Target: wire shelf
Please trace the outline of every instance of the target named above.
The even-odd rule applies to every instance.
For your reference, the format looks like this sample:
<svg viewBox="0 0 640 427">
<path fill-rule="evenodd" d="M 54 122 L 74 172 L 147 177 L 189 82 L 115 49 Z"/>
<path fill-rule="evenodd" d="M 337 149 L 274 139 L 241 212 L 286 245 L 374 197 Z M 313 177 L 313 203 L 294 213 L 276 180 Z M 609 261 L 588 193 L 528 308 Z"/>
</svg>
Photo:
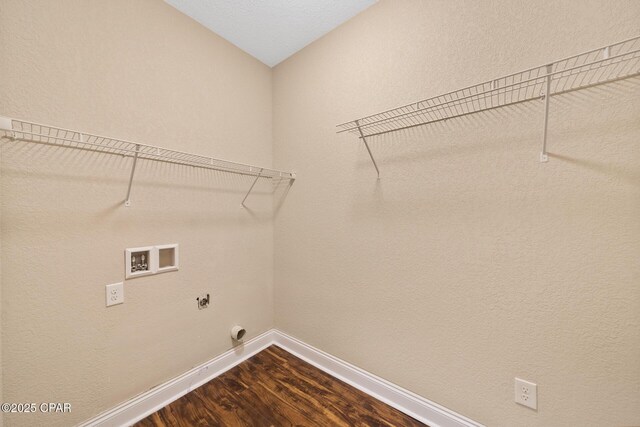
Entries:
<svg viewBox="0 0 640 427">
<path fill-rule="evenodd" d="M 640 36 L 523 71 L 426 99 L 338 125 L 338 133 L 349 132 L 364 138 L 437 122 L 484 111 L 534 100 L 548 99 L 545 94 L 550 97 L 590 87 L 640 75 Z"/>
<path fill-rule="evenodd" d="M 0 125 L 4 135 L 13 139 L 79 149 L 84 149 L 94 151 L 133 157 L 137 151 L 139 159 L 158 161 L 181 165 L 196 167 L 253 176 L 260 175 L 261 178 L 294 178 L 292 173 L 213 158 L 129 141 L 50 126 L 17 119 L 8 119 L 11 123 L 11 127 Z"/>
<path fill-rule="evenodd" d="M 129 199 L 133 177 L 137 161 L 141 159 L 214 170 L 256 177 L 250 190 L 259 178 L 273 178 L 295 180 L 294 173 L 240 163 L 154 146 L 103 136 L 36 123 L 24 120 L 0 117 L 0 136 L 9 138 L 15 141 L 23 141 L 98 152 L 129 157 L 133 159 L 131 175 L 125 205 L 130 206 Z"/>
</svg>

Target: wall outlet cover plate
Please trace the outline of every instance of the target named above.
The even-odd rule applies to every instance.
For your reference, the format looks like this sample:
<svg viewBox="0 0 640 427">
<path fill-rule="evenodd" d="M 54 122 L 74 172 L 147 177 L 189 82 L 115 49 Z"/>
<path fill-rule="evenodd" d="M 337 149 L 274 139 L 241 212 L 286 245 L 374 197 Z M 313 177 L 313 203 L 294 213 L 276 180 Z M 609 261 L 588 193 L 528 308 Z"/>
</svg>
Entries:
<svg viewBox="0 0 640 427">
<path fill-rule="evenodd" d="M 107 285 L 106 286 L 106 306 L 108 307 L 113 305 L 122 304 L 124 301 L 124 295 L 123 282 Z"/>
<path fill-rule="evenodd" d="M 524 380 L 515 377 L 515 402 L 533 409 L 537 409 L 537 384 Z"/>
</svg>

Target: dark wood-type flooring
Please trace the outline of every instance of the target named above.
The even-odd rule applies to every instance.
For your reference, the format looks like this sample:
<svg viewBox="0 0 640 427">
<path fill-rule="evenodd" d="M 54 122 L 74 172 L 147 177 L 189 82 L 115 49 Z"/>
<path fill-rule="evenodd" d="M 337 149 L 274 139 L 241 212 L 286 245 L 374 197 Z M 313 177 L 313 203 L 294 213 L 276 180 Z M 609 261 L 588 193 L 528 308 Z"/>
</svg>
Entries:
<svg viewBox="0 0 640 427">
<path fill-rule="evenodd" d="M 211 426 L 415 426 L 425 425 L 299 359 L 276 346 L 271 346 L 263 351 L 137 423 L 135 427 L 164 426 L 178 427 Z"/>
</svg>

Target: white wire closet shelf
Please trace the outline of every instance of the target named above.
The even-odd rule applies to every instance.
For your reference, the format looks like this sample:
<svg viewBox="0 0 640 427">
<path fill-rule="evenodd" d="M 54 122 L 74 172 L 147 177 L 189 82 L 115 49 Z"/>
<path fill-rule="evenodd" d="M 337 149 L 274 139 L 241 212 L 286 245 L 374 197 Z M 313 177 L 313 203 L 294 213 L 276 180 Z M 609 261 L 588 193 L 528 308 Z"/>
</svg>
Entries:
<svg viewBox="0 0 640 427">
<path fill-rule="evenodd" d="M 549 99 L 553 96 L 633 77 L 640 75 L 640 36 L 519 72 L 402 106 L 338 125 L 338 133 L 349 132 L 358 135 L 364 142 L 379 176 L 379 170 L 367 142 L 367 138 L 396 131 L 429 124 L 493 109 L 535 100 L 544 100 L 545 104 L 542 152 L 539 160 L 543 162 L 548 160 L 546 148 L 549 113 Z"/>
<path fill-rule="evenodd" d="M 136 167 L 138 160 L 146 160 L 201 168 L 255 177 L 254 181 L 242 201 L 242 207 L 259 178 L 263 178 L 295 180 L 295 173 L 255 166 L 179 151 L 103 136 L 36 123 L 24 120 L 5 117 L 0 116 L 0 136 L 16 141 L 32 142 L 62 147 L 86 150 L 122 156 L 131 157 L 132 161 L 128 187 L 124 206 L 131 206 L 130 196 Z"/>
</svg>

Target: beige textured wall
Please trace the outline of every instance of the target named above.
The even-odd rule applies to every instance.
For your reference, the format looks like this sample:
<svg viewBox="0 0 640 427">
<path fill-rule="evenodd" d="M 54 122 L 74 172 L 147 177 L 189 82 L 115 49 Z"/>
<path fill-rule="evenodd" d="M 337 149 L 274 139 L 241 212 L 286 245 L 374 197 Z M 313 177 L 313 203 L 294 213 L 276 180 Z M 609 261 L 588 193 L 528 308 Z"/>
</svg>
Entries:
<svg viewBox="0 0 640 427">
<path fill-rule="evenodd" d="M 270 70 L 160 1 L 0 1 L 0 114 L 14 116 L 262 165 L 271 163 L 271 120 L 273 112 L 275 165 L 298 171 L 300 178 L 278 212 L 275 234 L 276 326 L 306 341 L 488 425 L 640 425 L 640 272 L 637 260 L 640 253 L 640 146 L 640 83 L 633 81 L 553 99 L 549 164 L 538 164 L 542 105 L 531 104 L 374 139 L 372 146 L 384 175 L 378 182 L 363 146 L 353 138 L 332 132 L 339 122 L 635 35 L 640 17 L 639 2 L 483 2 L 383 1 L 274 69 L 272 103 Z M 263 182 L 245 212 L 238 205 L 251 179 L 163 165 L 140 164 L 131 209 L 122 208 L 130 159 L 3 142 L 0 192 L 3 398 L 7 401 L 69 401 L 74 406 L 71 416 L 7 417 L 7 425 L 67 425 L 79 422 L 230 348 L 228 327 L 241 321 L 253 336 L 272 326 L 273 235 L 271 187 Z M 104 308 L 104 284 L 123 280 L 123 248 L 172 242 L 181 244 L 181 271 L 125 282 L 125 305 Z M 539 383 L 539 412 L 513 404 L 513 377 L 517 375 Z M 195 310 L 195 296 L 213 291 L 213 308 Z"/>
<path fill-rule="evenodd" d="M 640 83 L 639 79 L 553 99 L 549 136 L 550 162 L 538 164 L 542 126 L 542 103 L 523 105 L 372 139 L 371 144 L 383 174 L 379 183 L 364 146 L 353 136 L 334 134 L 336 124 L 637 35 L 640 10 L 639 1 L 382 1 L 274 69 L 274 162 L 277 167 L 296 169 L 299 177 L 275 223 L 275 307 L 277 328 L 478 421 L 493 426 L 597 426 L 640 425 L 640 144 Z M 539 408 L 537 412 L 513 403 L 515 375 L 539 383 Z"/>
<path fill-rule="evenodd" d="M 137 171 L 131 208 L 122 207 L 130 166 L 130 159 L 29 144 L 2 143 L 2 288 L 4 400 L 19 402 L 71 402 L 71 415 L 7 416 L 4 423 L 11 426 L 73 425 L 204 362 L 232 347 L 228 329 L 237 322 L 247 327 L 248 339 L 272 327 L 273 233 L 271 184 L 262 181 L 248 201 L 251 210 L 240 209 L 240 202 L 253 178 L 162 164 L 140 163 Z M 155 0 L 81 0 L 47 1 L 1 0 L 0 31 L 0 114 L 255 164 L 271 165 L 271 70 L 162 2 Z M 181 271 L 125 281 L 125 304 L 109 308 L 104 307 L 104 285 L 124 280 L 124 248 L 175 242 L 180 244 Z M 197 311 L 195 297 L 208 292 L 213 296 L 212 308 Z"/>
</svg>

